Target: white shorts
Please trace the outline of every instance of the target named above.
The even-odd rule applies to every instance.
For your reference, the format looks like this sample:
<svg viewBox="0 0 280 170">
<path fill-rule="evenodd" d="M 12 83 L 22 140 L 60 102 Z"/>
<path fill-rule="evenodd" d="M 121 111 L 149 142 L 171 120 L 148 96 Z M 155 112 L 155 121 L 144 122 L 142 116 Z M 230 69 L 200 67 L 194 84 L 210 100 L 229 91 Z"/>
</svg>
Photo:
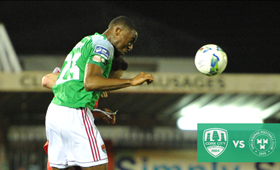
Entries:
<svg viewBox="0 0 280 170">
<path fill-rule="evenodd" d="M 88 108 L 78 109 L 61 106 L 51 103 L 48 108 L 46 116 L 46 133 L 49 144 L 48 151 L 50 166 L 58 168 L 66 168 L 72 166 L 90 167 L 108 163 L 108 159 L 105 146 L 102 138 L 101 137 L 100 133 L 94 123 L 94 118 L 91 112 Z"/>
</svg>

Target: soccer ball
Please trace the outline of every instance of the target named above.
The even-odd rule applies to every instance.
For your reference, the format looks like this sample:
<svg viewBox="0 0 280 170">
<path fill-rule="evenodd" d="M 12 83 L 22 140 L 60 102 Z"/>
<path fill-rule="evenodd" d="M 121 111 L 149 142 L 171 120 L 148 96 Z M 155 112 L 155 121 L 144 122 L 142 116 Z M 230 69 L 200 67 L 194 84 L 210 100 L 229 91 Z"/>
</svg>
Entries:
<svg viewBox="0 0 280 170">
<path fill-rule="evenodd" d="M 197 52 L 195 56 L 195 65 L 199 72 L 205 75 L 210 76 L 214 76 L 222 73 L 225 69 L 227 65 L 227 56 L 225 52 L 217 45 L 213 44 L 209 44 L 202 46 Z"/>
</svg>

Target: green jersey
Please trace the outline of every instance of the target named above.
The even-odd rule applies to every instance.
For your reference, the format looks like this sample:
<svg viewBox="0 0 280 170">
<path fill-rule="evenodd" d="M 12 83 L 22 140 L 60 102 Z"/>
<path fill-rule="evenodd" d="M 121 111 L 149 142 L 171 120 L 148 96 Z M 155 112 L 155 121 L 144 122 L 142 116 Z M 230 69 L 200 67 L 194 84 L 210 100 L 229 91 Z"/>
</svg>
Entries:
<svg viewBox="0 0 280 170">
<path fill-rule="evenodd" d="M 72 108 L 83 108 L 88 107 L 92 110 L 95 104 L 99 97 L 102 92 L 86 91 L 84 87 L 84 78 L 85 68 L 88 63 L 91 63 L 100 66 L 103 71 L 103 77 L 108 78 L 111 69 L 114 51 L 113 45 L 107 40 L 106 36 L 96 33 L 93 35 L 84 37 L 72 50 L 67 56 L 64 62 L 59 75 L 57 79 L 56 84 L 52 89 L 55 96 L 52 101 L 55 104 Z"/>
</svg>

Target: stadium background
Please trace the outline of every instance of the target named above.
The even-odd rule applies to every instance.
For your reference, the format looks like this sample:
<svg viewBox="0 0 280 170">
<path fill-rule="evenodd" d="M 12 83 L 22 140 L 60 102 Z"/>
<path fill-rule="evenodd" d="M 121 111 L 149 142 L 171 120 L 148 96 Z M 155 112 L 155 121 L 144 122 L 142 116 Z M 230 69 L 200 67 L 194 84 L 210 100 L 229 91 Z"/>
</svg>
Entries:
<svg viewBox="0 0 280 170">
<path fill-rule="evenodd" d="M 129 63 L 129 69 L 125 76 L 130 77 L 136 72 L 143 71 L 154 72 L 157 81 L 151 88 L 146 87 L 126 90 L 110 94 L 108 99 L 100 100 L 100 105 L 120 110 L 117 120 L 117 125 L 109 126 L 98 120 L 96 122 L 108 144 L 109 153 L 114 156 L 114 169 L 220 169 L 224 167 L 228 169 L 233 169 L 237 166 L 241 169 L 279 168 L 279 164 L 232 163 L 218 164 L 204 163 L 196 163 L 196 131 L 180 131 L 176 125 L 180 110 L 186 106 L 190 107 L 198 104 L 200 108 L 208 104 L 241 106 L 246 103 L 254 107 L 261 105 L 260 110 L 274 110 L 262 121 L 278 123 L 279 119 L 279 61 L 279 15 L 277 15 L 279 3 L 271 1 L 225 2 L 200 1 L 196 2 L 172 1 L 161 2 L 155 1 L 144 2 L 140 1 L 124 1 L 46 2 L 20 2 L 0 1 L 0 22 L 4 24 L 16 53 L 23 71 L 17 74 L 6 72 L 1 64 L 2 71 L 0 75 L 0 124 L 1 130 L 0 137 L 1 149 L 0 169 L 26 169 L 30 170 L 45 169 L 46 156 L 42 148 L 45 140 L 44 129 L 44 118 L 46 109 L 52 97 L 52 93 L 40 88 L 40 78 L 57 66 L 61 65 L 65 56 L 82 37 L 97 32 L 103 33 L 112 18 L 121 15 L 129 16 L 139 24 L 139 38 L 132 52 L 125 57 Z M 223 75 L 211 79 L 198 74 L 193 65 L 193 58 L 199 47 L 210 42 L 220 45 L 226 52 L 229 58 L 229 63 Z"/>
</svg>

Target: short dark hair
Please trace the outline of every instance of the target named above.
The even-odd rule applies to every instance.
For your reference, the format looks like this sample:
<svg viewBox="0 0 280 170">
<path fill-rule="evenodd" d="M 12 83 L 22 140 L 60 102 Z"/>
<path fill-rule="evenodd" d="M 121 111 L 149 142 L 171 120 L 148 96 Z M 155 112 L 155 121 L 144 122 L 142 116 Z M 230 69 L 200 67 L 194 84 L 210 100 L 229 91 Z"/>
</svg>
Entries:
<svg viewBox="0 0 280 170">
<path fill-rule="evenodd" d="M 109 28 L 110 28 L 115 25 L 120 24 L 125 26 L 126 27 L 127 27 L 132 30 L 136 30 L 137 29 L 135 24 L 134 21 L 129 18 L 125 16 L 119 16 L 115 18 L 109 23 Z"/>
<path fill-rule="evenodd" d="M 124 70 L 123 71 L 127 70 L 128 66 L 128 63 L 121 57 L 117 57 L 119 58 L 114 58 L 112 62 L 111 72 L 112 71 Z"/>
</svg>

